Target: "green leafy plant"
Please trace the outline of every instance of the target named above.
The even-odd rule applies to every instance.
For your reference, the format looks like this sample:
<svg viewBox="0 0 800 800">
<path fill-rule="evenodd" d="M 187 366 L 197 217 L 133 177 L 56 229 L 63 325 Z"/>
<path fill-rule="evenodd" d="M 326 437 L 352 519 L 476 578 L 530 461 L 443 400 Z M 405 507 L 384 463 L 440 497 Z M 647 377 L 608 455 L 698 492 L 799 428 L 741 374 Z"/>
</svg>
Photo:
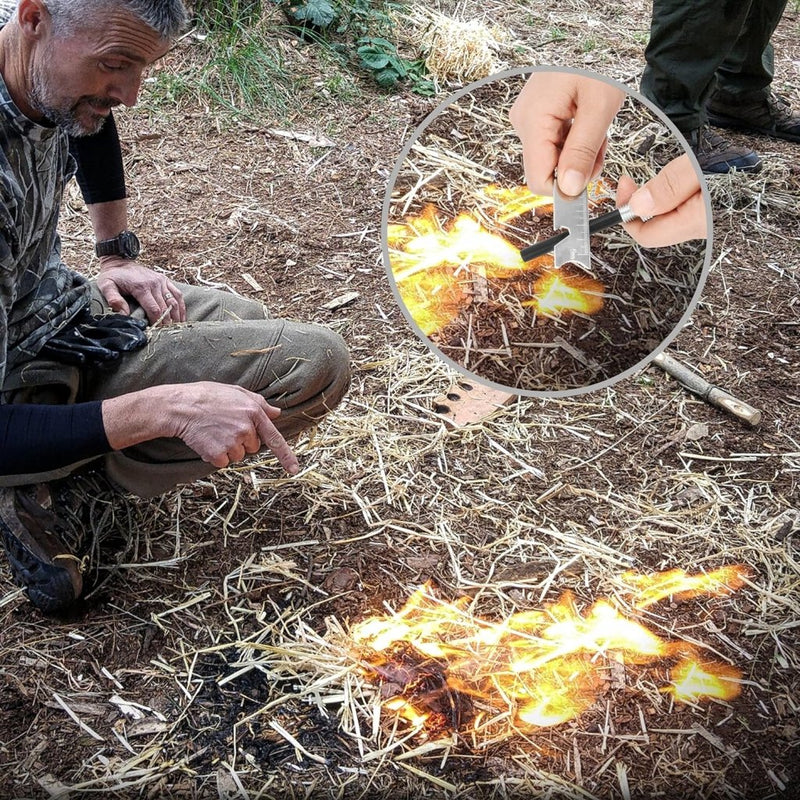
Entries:
<svg viewBox="0 0 800 800">
<path fill-rule="evenodd" d="M 317 30 L 323 30 L 329 27 L 339 16 L 339 10 L 328 0 L 303 0 L 299 2 L 282 3 L 282 7 L 289 21 L 304 27 L 309 26 Z"/>
<path fill-rule="evenodd" d="M 372 0 L 339 0 L 340 19 L 336 27 L 336 34 L 350 33 L 357 39 L 362 37 L 373 36 L 380 36 L 387 37 L 391 35 L 392 27 L 391 11 L 401 8 L 398 4 L 388 1 L 376 3 Z"/>
<path fill-rule="evenodd" d="M 410 62 L 398 55 L 395 44 L 382 37 L 361 37 L 357 43 L 357 53 L 359 57 L 361 67 L 371 72 L 377 83 L 384 88 L 392 88 L 401 80 L 408 76 Z"/>
<path fill-rule="evenodd" d="M 356 44 L 361 67 L 371 73 L 379 86 L 388 89 L 396 88 L 402 81 L 407 81 L 413 91 L 421 95 L 430 96 L 435 94 L 435 86 L 428 76 L 423 59 L 411 60 L 399 56 L 395 44 L 383 37 L 361 37 Z"/>
</svg>

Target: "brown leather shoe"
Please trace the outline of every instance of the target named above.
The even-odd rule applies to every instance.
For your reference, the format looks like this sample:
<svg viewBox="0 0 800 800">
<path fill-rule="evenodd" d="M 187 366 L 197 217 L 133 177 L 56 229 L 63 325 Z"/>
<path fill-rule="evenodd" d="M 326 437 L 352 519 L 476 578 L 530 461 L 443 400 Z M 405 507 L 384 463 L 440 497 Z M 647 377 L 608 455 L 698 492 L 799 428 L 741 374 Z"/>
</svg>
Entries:
<svg viewBox="0 0 800 800">
<path fill-rule="evenodd" d="M 38 487 L 22 487 L 15 489 L 0 489 L 0 535 L 7 554 L 14 581 L 25 590 L 32 604 L 47 614 L 62 611 L 75 602 L 81 594 L 83 585 L 79 559 L 64 545 L 56 531 L 58 524 L 56 517 L 42 505 L 49 502 L 49 493 L 45 484 Z"/>
<path fill-rule="evenodd" d="M 733 94 L 719 90 L 709 100 L 706 107 L 709 121 L 714 126 L 745 131 L 795 142 L 800 142 L 800 114 L 793 113 L 789 102 L 784 98 L 772 92 Z"/>
<path fill-rule="evenodd" d="M 757 154 L 749 148 L 736 146 L 718 134 L 711 131 L 707 125 L 688 133 L 686 137 L 694 153 L 703 172 L 711 174 L 723 174 L 736 170 L 746 172 L 757 172 L 762 168 L 761 160 Z"/>
</svg>

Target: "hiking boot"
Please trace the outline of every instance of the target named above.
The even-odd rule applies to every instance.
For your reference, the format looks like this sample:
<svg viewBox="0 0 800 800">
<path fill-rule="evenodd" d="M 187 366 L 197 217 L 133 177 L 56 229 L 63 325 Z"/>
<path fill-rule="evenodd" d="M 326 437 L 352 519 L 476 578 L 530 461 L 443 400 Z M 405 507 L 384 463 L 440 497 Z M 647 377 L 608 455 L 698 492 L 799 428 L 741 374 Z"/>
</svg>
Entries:
<svg viewBox="0 0 800 800">
<path fill-rule="evenodd" d="M 0 537 L 6 550 L 14 582 L 24 588 L 32 604 L 47 614 L 62 611 L 75 602 L 81 594 L 83 585 L 79 559 L 64 545 L 55 530 L 59 527 L 57 518 L 42 505 L 49 506 L 49 492 L 45 484 L 35 487 L 22 487 L 15 489 L 0 489 Z"/>
<path fill-rule="evenodd" d="M 709 121 L 713 126 L 740 130 L 800 143 L 800 114 L 793 113 L 789 102 L 782 97 L 771 92 L 732 94 L 718 89 L 709 100 L 706 107 Z"/>
<path fill-rule="evenodd" d="M 713 133 L 707 125 L 687 133 L 686 137 L 694 153 L 703 172 L 713 174 L 722 174 L 737 170 L 745 172 L 758 172 L 762 165 L 759 156 L 749 148 L 736 146 L 718 134 Z"/>
</svg>

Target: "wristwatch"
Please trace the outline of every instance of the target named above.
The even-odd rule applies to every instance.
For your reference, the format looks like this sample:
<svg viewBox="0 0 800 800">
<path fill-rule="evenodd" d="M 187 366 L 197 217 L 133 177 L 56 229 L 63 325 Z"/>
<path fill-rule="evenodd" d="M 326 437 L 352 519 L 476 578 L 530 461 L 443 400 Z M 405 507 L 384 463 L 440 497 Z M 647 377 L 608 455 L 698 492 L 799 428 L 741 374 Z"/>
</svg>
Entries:
<svg viewBox="0 0 800 800">
<path fill-rule="evenodd" d="M 123 258 L 133 260 L 137 258 L 140 252 L 141 248 L 140 242 L 137 236 L 131 231 L 125 230 L 112 239 L 102 241 L 95 243 L 95 250 L 98 257 L 113 255 L 117 255 Z"/>
</svg>

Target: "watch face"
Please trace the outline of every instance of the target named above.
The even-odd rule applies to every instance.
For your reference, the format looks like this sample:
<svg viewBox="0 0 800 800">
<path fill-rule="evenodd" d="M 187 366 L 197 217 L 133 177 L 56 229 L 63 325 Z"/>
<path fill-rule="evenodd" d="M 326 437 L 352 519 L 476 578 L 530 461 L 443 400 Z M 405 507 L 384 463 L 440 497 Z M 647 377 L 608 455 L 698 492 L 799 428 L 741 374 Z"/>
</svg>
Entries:
<svg viewBox="0 0 800 800">
<path fill-rule="evenodd" d="M 133 259 L 137 258 L 141 249 L 140 243 L 137 236 L 133 233 L 129 231 L 123 231 L 118 237 L 120 248 L 120 253 L 124 258 Z"/>
</svg>

